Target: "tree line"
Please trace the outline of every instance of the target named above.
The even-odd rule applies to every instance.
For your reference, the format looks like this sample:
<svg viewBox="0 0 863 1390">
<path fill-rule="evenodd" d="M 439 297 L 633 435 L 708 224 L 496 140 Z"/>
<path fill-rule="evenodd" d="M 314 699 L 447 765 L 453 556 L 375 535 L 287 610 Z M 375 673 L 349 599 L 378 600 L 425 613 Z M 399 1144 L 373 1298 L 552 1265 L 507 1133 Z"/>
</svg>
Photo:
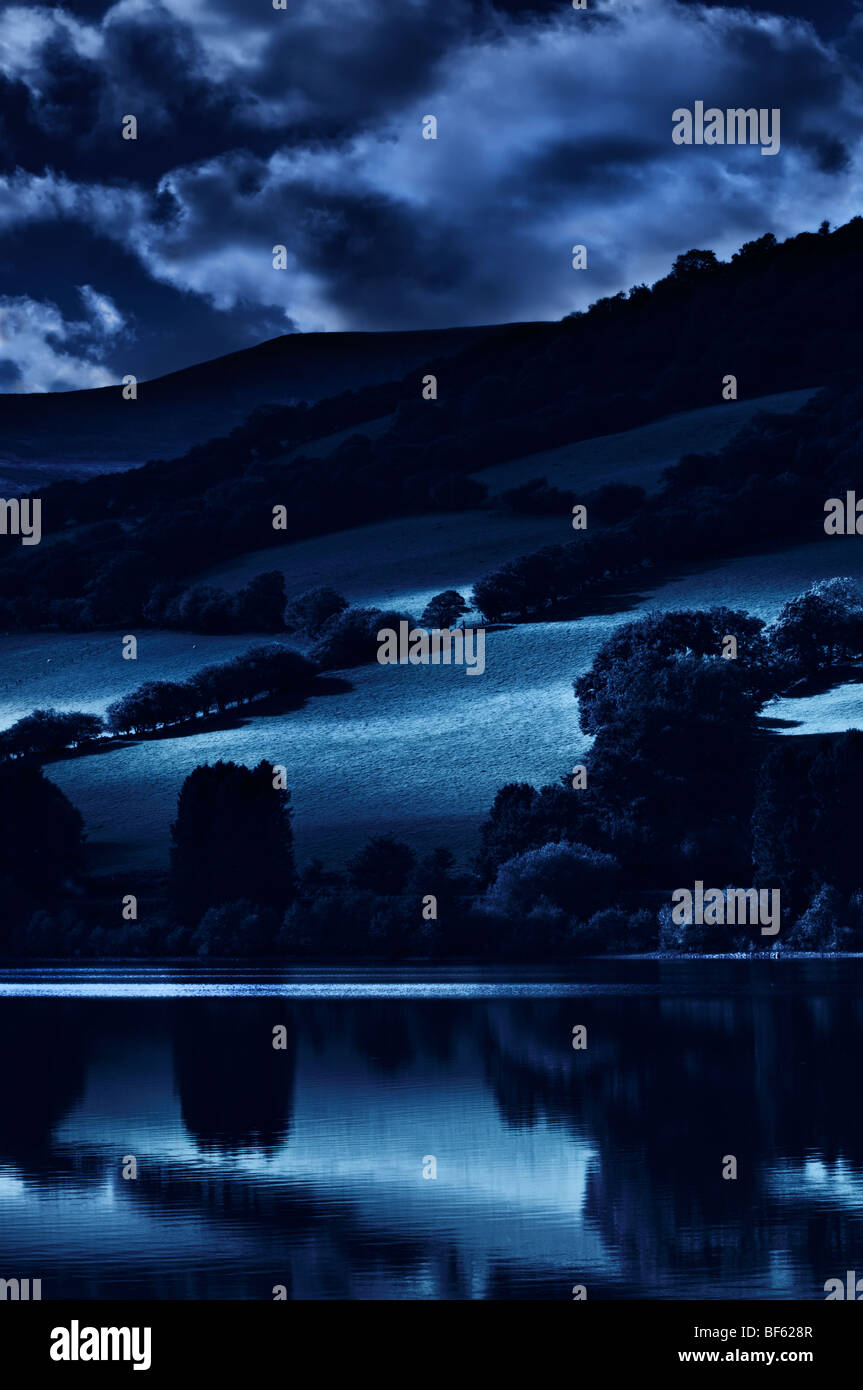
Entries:
<svg viewBox="0 0 863 1390">
<path fill-rule="evenodd" d="M 181 725 L 267 696 L 313 690 L 315 679 L 321 672 L 375 661 L 378 649 L 377 632 L 405 620 L 414 628 L 414 618 L 405 612 L 353 606 L 330 586 L 319 586 L 296 595 L 283 609 L 282 627 L 311 642 L 308 655 L 276 643 L 255 647 L 225 663 L 206 666 L 185 681 L 151 680 L 109 704 L 103 717 L 89 712 L 37 709 L 0 732 L 0 760 L 46 756 L 70 749 L 85 751 L 103 736 L 136 735 Z M 463 596 L 449 589 L 431 598 L 419 621 L 428 628 L 452 627 L 468 610 Z"/>
<path fill-rule="evenodd" d="M 109 704 L 104 717 L 88 713 L 38 709 L 0 733 L 0 758 L 13 759 L 56 752 L 71 747 L 82 748 L 107 734 L 111 736 L 135 735 L 183 724 L 268 696 L 311 689 L 318 667 L 299 652 L 276 644 L 250 648 L 247 652 L 224 663 L 206 666 L 185 681 L 150 680 Z"/>
<path fill-rule="evenodd" d="M 630 514 L 603 525 L 608 510 L 592 511 L 588 497 L 588 527 L 574 539 L 507 562 L 475 583 L 472 601 L 490 623 L 510 615 L 525 618 L 555 610 L 637 575 L 649 572 L 651 578 L 686 565 L 823 538 L 827 495 L 842 497 L 855 486 L 857 437 L 863 424 L 863 388 L 846 381 L 823 390 L 794 416 L 763 414 L 717 454 L 689 454 L 665 472 L 659 492 L 634 503 Z"/>
</svg>

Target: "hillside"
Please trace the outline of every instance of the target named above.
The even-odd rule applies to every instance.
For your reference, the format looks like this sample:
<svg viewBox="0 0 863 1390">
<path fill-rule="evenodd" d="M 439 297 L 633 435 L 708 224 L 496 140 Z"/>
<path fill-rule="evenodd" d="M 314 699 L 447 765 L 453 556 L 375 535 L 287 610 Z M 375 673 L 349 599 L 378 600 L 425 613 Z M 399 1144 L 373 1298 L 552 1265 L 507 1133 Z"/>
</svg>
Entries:
<svg viewBox="0 0 863 1390">
<path fill-rule="evenodd" d="M 605 610 L 573 622 L 517 624 L 488 634 L 487 669 L 481 680 L 468 680 L 460 669 L 364 666 L 343 673 L 350 687 L 307 700 L 301 708 L 282 713 L 243 710 L 218 727 L 178 736 L 126 741 L 103 751 L 50 764 L 49 776 L 84 814 L 94 870 L 161 870 L 167 861 L 168 831 L 181 781 L 198 763 L 224 758 L 253 763 L 264 757 L 286 766 L 293 798 L 298 852 L 339 864 L 371 834 L 396 830 L 420 850 L 448 844 L 464 862 L 475 848 L 478 827 L 498 787 L 511 780 L 551 782 L 585 754 L 590 741 L 579 731 L 572 684 L 616 625 L 639 610 L 729 603 L 771 619 L 785 600 L 828 573 L 863 574 L 860 548 L 823 537 L 820 542 L 707 567 L 658 584 L 645 575 Z M 390 520 L 241 557 L 208 576 L 234 586 L 274 563 L 284 571 L 291 592 L 316 582 L 334 583 L 355 602 L 392 604 L 416 610 L 433 591 L 454 584 L 467 593 L 485 564 L 503 561 L 552 536 L 561 519 L 514 517 L 498 510 L 475 510 L 447 515 Z M 148 679 L 184 679 L 211 661 L 223 661 L 254 644 L 253 635 L 211 637 L 193 633 L 142 631 L 137 663 L 118 661 L 119 632 L 14 634 L 2 639 L 4 677 L 0 681 L 0 725 L 7 726 L 36 707 L 76 708 L 101 713 L 110 701 Z M 774 410 L 799 405 L 798 394 L 690 412 L 663 422 L 572 446 L 583 484 L 641 467 L 649 470 L 708 439 L 716 448 L 769 402 Z M 803 720 L 828 713 L 801 706 L 778 716 Z M 858 689 L 844 692 L 852 715 Z"/>
<path fill-rule="evenodd" d="M 255 552 L 396 520 L 407 521 L 408 543 L 424 517 L 473 512 L 512 479 L 548 474 L 563 482 L 579 473 L 578 448 L 583 442 L 708 408 L 703 437 L 690 444 L 704 460 L 724 437 L 725 424 L 766 396 L 828 388 L 833 394 L 817 408 L 808 403 L 794 427 L 759 426 L 735 460 L 735 477 L 769 489 L 760 455 L 767 449 L 770 476 L 785 476 L 800 430 L 811 443 L 791 520 L 799 529 L 823 489 L 828 430 L 851 437 L 841 406 L 853 384 L 847 366 L 863 349 L 863 336 L 846 308 L 859 284 L 863 217 L 836 230 L 805 233 L 778 244 L 770 234 L 742 247 L 727 263 L 700 249 L 685 252 L 653 287 L 637 286 L 558 323 L 508 325 L 466 334 L 351 335 L 282 339 L 163 380 L 165 411 L 199 439 L 178 458 L 167 448 L 144 467 L 78 482 L 60 481 L 43 491 L 41 546 L 24 548 L 11 536 L 0 550 L 0 627 L 21 630 L 171 624 L 168 610 L 192 578 Z M 486 585 L 487 619 L 574 595 L 582 583 L 625 568 L 634 548 L 621 532 L 613 562 L 596 530 L 580 550 L 526 564 Z M 315 388 L 331 390 L 347 376 L 351 387 L 312 404 L 260 406 L 224 435 L 201 433 L 201 409 L 233 413 L 247 390 L 260 397 L 296 353 L 295 385 L 311 380 L 316 353 L 327 369 Z M 721 501 L 725 463 L 688 465 L 665 502 L 648 496 L 642 511 L 638 564 L 661 561 L 662 546 L 648 535 L 661 510 L 674 532 L 670 508 L 704 509 L 698 470 L 709 466 Z M 665 444 L 662 427 L 642 440 L 643 454 L 628 461 L 610 451 L 595 481 L 640 477 L 652 494 L 659 471 L 685 448 L 683 435 Z M 714 532 L 712 554 L 725 536 L 731 549 L 759 541 L 749 493 Z M 117 402 L 110 409 L 140 422 L 142 434 L 159 415 L 151 399 Z M 43 444 L 72 397 L 46 397 L 24 404 L 44 415 Z M 568 511 L 567 497 L 552 493 L 540 501 L 552 521 Z M 94 436 L 83 401 L 75 449 Z M 406 342 L 415 362 L 400 379 L 392 379 L 394 354 L 404 367 Z M 425 399 L 420 378 L 432 370 L 437 394 Z M 259 626 L 260 613 L 248 611 L 242 621 Z M 362 374 L 389 377 L 362 387 Z M 723 399 L 726 382 L 734 382 L 732 400 Z M 538 574 L 524 587 L 524 567 Z"/>
<path fill-rule="evenodd" d="M 333 586 L 353 603 L 403 607 L 417 615 L 434 593 L 453 586 L 467 596 L 475 579 L 486 570 L 539 547 L 569 539 L 569 516 L 519 516 L 503 510 L 485 508 L 390 520 L 247 553 L 208 570 L 198 578 L 234 592 L 259 573 L 281 570 L 289 596 L 319 583 Z M 675 415 L 643 427 L 574 443 L 486 469 L 475 475 L 487 485 L 491 496 L 530 478 L 544 476 L 557 487 L 589 491 L 611 481 L 635 483 L 650 489 L 664 469 L 692 449 L 719 449 L 761 411 L 794 413 L 812 394 L 810 389 L 714 406 Z"/>
<path fill-rule="evenodd" d="M 457 353 L 501 329 L 480 327 L 400 332 L 290 334 L 138 385 L 138 401 L 123 401 L 120 386 L 49 394 L 0 394 L 0 483 L 7 493 L 62 477 L 78 477 L 140 465 L 149 458 L 173 458 L 203 440 L 229 432 L 261 405 L 312 402 L 388 380 L 397 380 L 421 362 Z"/>
<path fill-rule="evenodd" d="M 587 756 L 591 740 L 580 731 L 572 681 L 589 667 L 600 645 L 618 624 L 649 610 L 729 604 L 771 620 L 785 601 L 837 570 L 863 581 L 863 555 L 858 547 L 838 555 L 829 538 L 774 555 L 743 558 L 622 599 L 616 611 L 571 622 L 521 624 L 487 634 L 485 675 L 473 680 L 457 667 L 364 666 L 345 673 L 351 689 L 307 701 L 302 708 L 282 714 L 240 713 L 230 726 L 181 737 L 131 740 L 108 751 L 49 764 L 47 773 L 84 815 L 94 871 L 161 871 L 167 866 L 169 831 L 183 778 L 199 763 L 229 758 L 252 766 L 262 758 L 285 765 L 295 813 L 294 832 L 300 860 L 317 855 L 333 866 L 343 863 L 372 834 L 396 833 L 420 852 L 447 845 L 464 864 L 477 848 L 478 829 L 499 787 L 513 781 L 552 783 Z M 58 657 L 70 640 L 63 634 L 40 638 L 41 679 L 16 696 L 17 704 L 4 702 L 3 723 L 40 700 L 97 709 L 132 680 L 116 657 L 119 639 L 101 634 L 93 646 L 93 662 L 51 679 L 44 676 L 48 654 Z M 158 673 L 178 676 L 231 653 L 235 639 L 205 639 L 187 634 L 157 633 L 146 639 L 139 679 Z M 838 727 L 823 699 L 768 708 L 768 715 L 801 721 L 813 716 L 816 728 Z M 862 686 L 843 687 L 843 717 L 860 726 Z M 796 722 L 787 733 L 809 732 L 808 724 Z"/>
</svg>

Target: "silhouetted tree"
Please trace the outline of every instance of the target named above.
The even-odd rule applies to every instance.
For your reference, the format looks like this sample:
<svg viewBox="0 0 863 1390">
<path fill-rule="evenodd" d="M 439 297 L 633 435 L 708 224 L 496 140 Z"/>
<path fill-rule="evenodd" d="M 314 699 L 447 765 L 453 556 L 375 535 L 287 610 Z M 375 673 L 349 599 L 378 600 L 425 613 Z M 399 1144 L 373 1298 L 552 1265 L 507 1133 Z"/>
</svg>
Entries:
<svg viewBox="0 0 863 1390">
<path fill-rule="evenodd" d="M 0 837 L 0 893 L 3 903 L 1 934 L 4 930 L 11 935 L 26 910 L 33 909 L 61 892 L 69 879 L 79 873 L 83 865 L 84 836 L 82 816 L 57 786 L 46 777 L 40 767 L 28 762 L 5 762 L 0 765 L 0 824 L 4 828 Z"/>
<path fill-rule="evenodd" d="M 783 908 L 792 916 L 803 909 L 812 886 L 814 812 L 809 775 L 813 756 L 811 747 L 797 738 L 782 738 L 769 747 L 758 771 L 752 820 L 752 852 L 754 883 L 780 888 Z"/>
<path fill-rule="evenodd" d="M 607 524 L 615 524 L 629 517 L 644 504 L 646 494 L 643 487 L 622 483 L 611 483 L 603 486 L 587 496 L 586 502 L 589 518 Z"/>
<path fill-rule="evenodd" d="M 564 516 L 571 510 L 574 494 L 568 491 L 563 491 L 548 485 L 545 477 L 534 479 L 502 492 L 501 501 L 511 510 L 518 514 L 527 515 L 555 515 Z"/>
<path fill-rule="evenodd" d="M 814 894 L 808 907 L 795 923 L 784 940 L 790 949 L 800 950 L 833 951 L 853 948 L 855 934 L 848 923 L 846 908 L 840 893 L 832 886 L 823 882 Z"/>
<path fill-rule="evenodd" d="M 415 864 L 415 855 L 409 846 L 391 836 L 383 835 L 371 838 L 350 860 L 347 867 L 350 880 L 355 888 L 383 894 L 398 894 L 404 890 Z"/>
<path fill-rule="evenodd" d="M 348 601 L 333 588 L 328 586 L 319 586 L 305 591 L 288 602 L 284 615 L 285 625 L 290 631 L 298 630 L 316 637 L 328 620 L 339 615 L 348 608 Z"/>
<path fill-rule="evenodd" d="M 601 647 L 588 671 L 574 682 L 581 726 L 585 733 L 595 733 L 605 725 L 619 723 L 634 729 L 668 716 L 681 723 L 686 717 L 730 723 L 742 720 L 750 726 L 766 695 L 774 690 L 768 651 L 761 636 L 764 623 L 746 613 L 718 606 L 710 610 L 684 610 L 650 614 L 634 622 L 620 625 Z M 733 660 L 722 657 L 724 636 L 736 636 L 739 654 Z"/>
<path fill-rule="evenodd" d="M 512 919 L 529 912 L 544 901 L 565 913 L 575 913 L 582 917 L 590 916 L 597 908 L 607 904 L 619 880 L 619 865 L 613 857 L 583 845 L 565 842 L 552 842 L 514 857 L 502 864 L 481 903 L 484 910 Z"/>
<path fill-rule="evenodd" d="M 272 765 L 264 761 L 253 769 L 230 762 L 199 766 L 185 779 L 179 795 L 177 818 L 171 827 L 171 891 L 178 915 L 183 922 L 195 924 L 208 908 L 245 900 L 257 906 L 284 909 L 295 895 L 295 877 L 289 792 L 275 787 Z"/>
<path fill-rule="evenodd" d="M 251 579 L 247 585 L 239 590 L 232 600 L 229 617 L 232 632 L 278 632 L 284 630 L 284 614 L 286 599 L 284 576 L 281 571 L 274 570 L 262 573 Z"/>
<path fill-rule="evenodd" d="M 454 590 L 449 589 L 434 596 L 428 603 L 419 620 L 421 626 L 434 629 L 449 629 L 469 611 L 468 606 L 461 594 Z"/>
<path fill-rule="evenodd" d="M 103 730 L 103 722 L 99 716 L 79 711 L 58 711 L 54 709 L 37 709 L 0 733 L 0 757 L 14 757 L 26 755 L 42 755 L 72 746 L 78 746 L 95 740 Z"/>
<path fill-rule="evenodd" d="M 674 279 L 682 281 L 690 281 L 716 270 L 718 266 L 716 254 L 711 250 L 692 249 L 677 256 L 674 262 L 671 274 Z"/>
<path fill-rule="evenodd" d="M 813 812 L 812 822 L 813 860 L 817 876 L 846 894 L 863 886 L 863 866 L 860 855 L 860 835 L 855 810 L 863 783 L 863 731 L 852 729 L 824 741 L 815 754 L 810 772 Z"/>
<path fill-rule="evenodd" d="M 350 608 L 327 621 L 310 653 L 312 659 L 325 669 L 354 666 L 375 660 L 379 647 L 376 633 L 388 627 L 398 633 L 400 621 L 406 620 L 413 627 L 413 618 L 404 613 L 357 607 Z"/>
<path fill-rule="evenodd" d="M 767 633 L 772 648 L 789 662 L 799 674 L 811 676 L 840 660 L 859 655 L 863 649 L 863 595 L 855 581 L 848 578 L 833 578 L 816 582 L 803 594 L 797 596 L 785 604 Z"/>
</svg>

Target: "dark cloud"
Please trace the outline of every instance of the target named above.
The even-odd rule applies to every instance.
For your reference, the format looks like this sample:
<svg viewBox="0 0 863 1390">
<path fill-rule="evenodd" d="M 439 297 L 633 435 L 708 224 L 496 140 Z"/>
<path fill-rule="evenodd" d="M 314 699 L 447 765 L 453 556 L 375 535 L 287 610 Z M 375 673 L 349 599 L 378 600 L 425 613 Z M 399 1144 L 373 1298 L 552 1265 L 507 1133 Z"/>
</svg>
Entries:
<svg viewBox="0 0 863 1390">
<path fill-rule="evenodd" d="M 828 36 L 842 34 L 853 19 L 856 7 L 855 0 L 809 0 L 760 0 L 756 3 L 742 4 L 737 0 L 679 0 L 686 7 L 729 9 L 747 9 L 752 12 L 786 18 L 798 18 L 812 24 L 820 32 Z"/>
<path fill-rule="evenodd" d="M 711 245 L 722 255 L 769 228 L 779 236 L 858 212 L 863 26 L 848 3 L 739 6 L 683 0 L 599 0 L 578 12 L 563 0 L 416 0 L 292 0 L 286 12 L 243 0 L 72 0 L 60 6 L 9 6 L 0 13 L 0 176 L 0 299 L 26 328 L 26 345 L 0 373 L 6 391 L 15 369 L 59 374 L 153 375 L 291 330 L 436 326 L 555 316 L 636 281 L 656 279 L 688 245 Z M 782 149 L 774 158 L 750 148 L 679 148 L 671 144 L 671 111 L 700 99 L 711 105 L 781 108 Z M 589 247 L 589 274 L 572 272 L 569 247 L 578 241 Z M 438 141 L 421 139 L 421 117 L 438 117 Z M 121 139 L 121 120 L 137 116 L 138 140 Z M 40 330 L 59 359 L 40 359 L 35 344 Z M 288 270 L 273 270 L 272 247 L 287 247 Z M 115 304 L 122 330 L 98 307 Z M 82 310 L 81 285 L 93 290 Z"/>
<path fill-rule="evenodd" d="M 14 392 L 20 390 L 21 372 L 19 365 L 10 359 L 0 359 L 0 389 L 4 392 Z"/>
<path fill-rule="evenodd" d="M 832 134 L 814 131 L 803 133 L 800 138 L 802 146 L 810 150 L 819 171 L 827 174 L 836 175 L 849 171 L 852 164 L 851 154 L 841 139 Z"/>
<path fill-rule="evenodd" d="M 599 194 L 614 199 L 616 190 L 625 198 L 627 176 L 668 153 L 667 130 L 657 130 L 652 137 L 619 135 L 599 136 L 586 139 L 572 138 L 551 143 L 515 174 L 518 182 L 530 187 L 532 199 L 538 202 L 572 194 L 575 190 L 585 194 Z"/>
</svg>

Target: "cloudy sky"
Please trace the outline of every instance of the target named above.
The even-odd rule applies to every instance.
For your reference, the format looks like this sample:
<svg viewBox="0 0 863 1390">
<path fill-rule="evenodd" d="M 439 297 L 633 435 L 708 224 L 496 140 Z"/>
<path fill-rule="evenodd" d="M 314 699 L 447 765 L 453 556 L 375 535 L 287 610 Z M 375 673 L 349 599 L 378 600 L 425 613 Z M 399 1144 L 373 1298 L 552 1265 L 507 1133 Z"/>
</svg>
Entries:
<svg viewBox="0 0 863 1390">
<path fill-rule="evenodd" d="M 62 4 L 0 5 L 0 391 L 52 390 L 106 384 L 131 371 L 142 380 L 290 331 L 415 328 L 557 317 L 606 293 L 663 275 L 678 252 L 699 245 L 727 257 L 742 241 L 772 229 L 780 237 L 860 213 L 863 13 L 851 0 L 796 0 L 751 6 L 672 0 L 589 0 L 586 12 L 555 0 L 288 0 L 284 11 L 263 0 L 67 0 Z M 700 100 L 709 105 L 781 108 L 781 151 L 770 158 L 755 147 L 680 147 L 671 143 L 672 110 Z M 588 245 L 588 271 L 571 269 L 572 244 Z M 422 139 L 422 117 L 437 118 L 438 140 Z M 137 118 L 138 140 L 122 139 L 122 120 Z M 273 269 L 275 244 L 287 247 L 288 269 Z"/>
</svg>

